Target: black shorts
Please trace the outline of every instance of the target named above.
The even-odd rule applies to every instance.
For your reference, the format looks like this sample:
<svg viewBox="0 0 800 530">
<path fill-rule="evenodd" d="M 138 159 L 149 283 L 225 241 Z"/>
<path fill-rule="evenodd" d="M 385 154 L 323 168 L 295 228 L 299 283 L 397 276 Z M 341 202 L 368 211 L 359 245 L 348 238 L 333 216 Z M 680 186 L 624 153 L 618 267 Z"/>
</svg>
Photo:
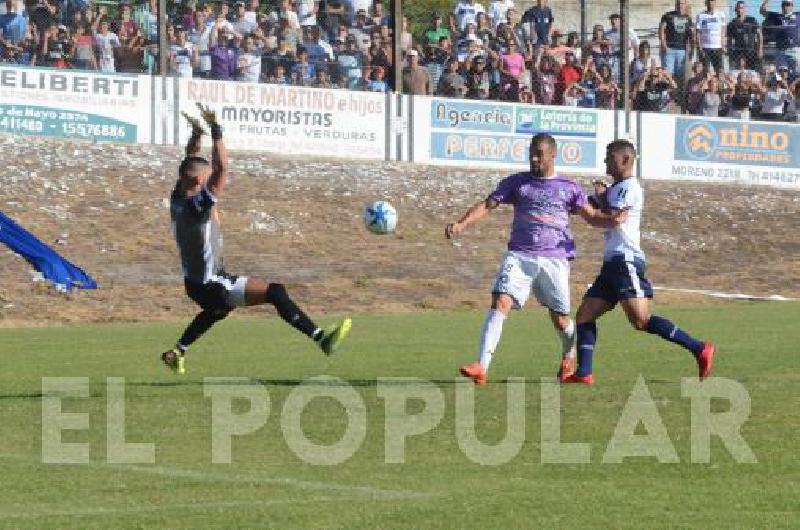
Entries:
<svg viewBox="0 0 800 530">
<path fill-rule="evenodd" d="M 185 289 L 188 296 L 203 309 L 220 310 L 225 310 L 229 311 L 237 307 L 245 305 L 244 294 L 244 287 L 247 281 L 247 277 L 233 275 L 221 271 L 204 283 L 185 279 Z"/>
</svg>

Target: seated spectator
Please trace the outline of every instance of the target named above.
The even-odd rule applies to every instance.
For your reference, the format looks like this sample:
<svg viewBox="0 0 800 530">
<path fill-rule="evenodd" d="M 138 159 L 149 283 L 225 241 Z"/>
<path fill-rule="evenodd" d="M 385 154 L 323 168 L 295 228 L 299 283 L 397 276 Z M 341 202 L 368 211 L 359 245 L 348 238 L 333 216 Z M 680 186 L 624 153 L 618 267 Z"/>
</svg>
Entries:
<svg viewBox="0 0 800 530">
<path fill-rule="evenodd" d="M 285 66 L 281 63 L 275 63 L 272 73 L 268 78 L 268 83 L 281 85 L 285 85 L 289 84 L 289 80 L 286 75 Z"/>
<path fill-rule="evenodd" d="M 317 69 L 317 75 L 316 86 L 319 88 L 330 89 L 338 87 L 331 82 L 329 73 L 327 67 L 322 67 Z"/>
<path fill-rule="evenodd" d="M 672 93 L 677 89 L 677 85 L 671 76 L 667 73 L 665 69 L 660 68 L 651 68 L 645 75 L 641 77 L 634 90 L 634 109 L 639 111 L 662 112 L 666 111 L 669 107 L 672 97 Z"/>
<path fill-rule="evenodd" d="M 720 83 L 717 77 L 713 76 L 707 76 L 704 83 L 701 87 L 703 91 L 703 96 L 700 102 L 699 109 L 699 114 L 708 117 L 716 117 L 720 116 L 720 110 L 723 100 L 720 89 Z"/>
<path fill-rule="evenodd" d="M 489 72 L 486 67 L 487 65 L 486 58 L 478 57 L 472 63 L 466 77 L 467 97 L 471 99 L 486 100 L 490 98 L 491 94 L 491 77 Z M 455 60 L 450 62 L 456 62 Z"/>
<path fill-rule="evenodd" d="M 785 118 L 786 107 L 794 101 L 793 95 L 790 91 L 787 83 L 783 78 L 780 73 L 773 73 L 768 75 L 764 92 L 763 91 L 761 102 L 761 109 L 759 118 L 763 120 L 776 121 L 783 121 Z"/>
<path fill-rule="evenodd" d="M 327 33 L 331 42 L 337 38 L 337 28 L 346 21 L 346 16 L 344 4 L 342 0 L 321 0 L 319 5 L 320 21 L 322 27 Z"/>
<path fill-rule="evenodd" d="M 454 60 L 450 60 L 447 64 L 447 71 L 441 76 L 436 93 L 443 96 L 461 98 L 465 97 L 467 93 L 467 88 L 465 80 L 459 72 L 459 63 Z"/>
<path fill-rule="evenodd" d="M 733 118 L 744 120 L 749 120 L 753 114 L 757 114 L 758 109 L 755 102 L 760 102 L 760 98 L 763 91 L 760 86 L 760 82 L 756 80 L 751 80 L 743 74 L 740 74 L 736 81 L 736 84 L 729 99 L 727 116 Z"/>
</svg>

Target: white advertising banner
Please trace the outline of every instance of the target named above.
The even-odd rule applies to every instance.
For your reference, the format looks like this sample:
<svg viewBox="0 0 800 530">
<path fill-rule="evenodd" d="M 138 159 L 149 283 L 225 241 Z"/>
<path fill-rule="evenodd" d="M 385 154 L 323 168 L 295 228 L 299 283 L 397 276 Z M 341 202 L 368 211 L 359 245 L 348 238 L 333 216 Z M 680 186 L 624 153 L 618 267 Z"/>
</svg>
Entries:
<svg viewBox="0 0 800 530">
<path fill-rule="evenodd" d="M 260 151 L 287 154 L 302 154 L 351 158 L 384 159 L 386 155 L 386 94 L 297 87 L 293 86 L 193 79 L 181 79 L 179 94 L 179 110 L 197 115 L 196 103 L 200 103 L 216 111 L 225 132 L 227 146 L 231 149 Z M 189 136 L 188 124 L 181 123 L 179 137 L 183 143 Z"/>
<path fill-rule="evenodd" d="M 761 185 L 800 188 L 800 125 L 784 123 L 715 119 L 698 116 L 679 116 L 662 114 L 642 113 L 641 161 L 643 178 Z"/>
<path fill-rule="evenodd" d="M 26 68 L 8 65 L 0 65 L 0 132 L 31 135 L 133 143 L 147 143 L 151 142 L 151 78 L 143 75 L 109 74 L 46 68 Z"/>
</svg>

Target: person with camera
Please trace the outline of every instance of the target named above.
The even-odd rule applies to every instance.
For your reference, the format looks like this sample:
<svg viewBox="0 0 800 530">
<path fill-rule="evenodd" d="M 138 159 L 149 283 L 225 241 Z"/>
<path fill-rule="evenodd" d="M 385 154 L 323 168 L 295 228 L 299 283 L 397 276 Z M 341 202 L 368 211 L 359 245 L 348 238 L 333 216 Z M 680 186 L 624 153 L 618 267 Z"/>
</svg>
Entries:
<svg viewBox="0 0 800 530">
<path fill-rule="evenodd" d="M 779 72 L 773 72 L 767 76 L 765 89 L 761 96 L 761 108 L 760 119 L 772 121 L 783 121 L 785 118 L 786 105 L 794 103 L 794 97 L 790 90 L 785 76 L 788 72 L 784 70 L 783 74 Z"/>
<path fill-rule="evenodd" d="M 634 109 L 640 111 L 662 112 L 667 110 L 672 100 L 673 91 L 677 90 L 677 85 L 671 75 L 668 74 L 664 68 L 651 66 L 647 74 L 643 75 L 636 84 L 634 94 Z"/>
</svg>

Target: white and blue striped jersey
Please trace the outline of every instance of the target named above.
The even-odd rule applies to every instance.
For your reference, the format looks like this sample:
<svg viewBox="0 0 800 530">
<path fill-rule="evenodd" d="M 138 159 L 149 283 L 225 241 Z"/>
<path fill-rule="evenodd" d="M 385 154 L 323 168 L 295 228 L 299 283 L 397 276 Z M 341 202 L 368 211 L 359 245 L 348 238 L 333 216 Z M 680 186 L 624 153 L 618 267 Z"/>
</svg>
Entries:
<svg viewBox="0 0 800 530">
<path fill-rule="evenodd" d="M 630 177 L 615 183 L 606 190 L 606 199 L 610 208 L 617 209 L 627 209 L 629 213 L 627 220 L 616 227 L 609 228 L 605 230 L 604 261 L 608 261 L 616 256 L 624 256 L 627 262 L 637 258 L 645 261 L 645 255 L 641 248 L 640 226 L 644 202 L 643 190 L 636 177 Z"/>
</svg>

